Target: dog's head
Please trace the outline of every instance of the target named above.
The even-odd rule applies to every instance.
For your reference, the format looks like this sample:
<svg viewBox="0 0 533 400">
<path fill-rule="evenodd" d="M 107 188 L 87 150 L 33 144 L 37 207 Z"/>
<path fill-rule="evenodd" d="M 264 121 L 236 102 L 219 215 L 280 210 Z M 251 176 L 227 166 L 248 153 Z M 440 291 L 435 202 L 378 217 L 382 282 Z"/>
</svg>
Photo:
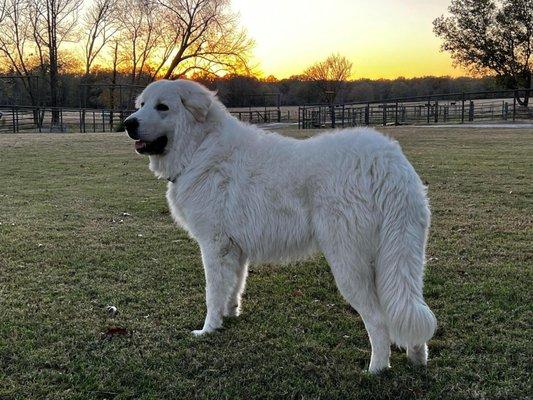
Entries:
<svg viewBox="0 0 533 400">
<path fill-rule="evenodd" d="M 137 111 L 131 115 L 123 122 L 129 136 L 135 140 L 135 149 L 139 154 L 156 155 L 164 154 L 168 143 L 175 139 L 188 126 L 205 122 L 213 100 L 213 94 L 203 86 L 192 81 L 182 80 L 171 81 L 167 80 L 160 80 L 147 86 L 136 100 Z"/>
</svg>

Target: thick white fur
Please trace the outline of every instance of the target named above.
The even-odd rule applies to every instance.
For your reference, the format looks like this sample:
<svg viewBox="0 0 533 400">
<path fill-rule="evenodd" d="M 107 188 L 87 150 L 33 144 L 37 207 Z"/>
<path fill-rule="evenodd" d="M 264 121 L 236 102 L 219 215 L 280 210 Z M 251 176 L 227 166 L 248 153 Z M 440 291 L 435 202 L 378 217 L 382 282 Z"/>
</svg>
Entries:
<svg viewBox="0 0 533 400">
<path fill-rule="evenodd" d="M 427 343 L 436 329 L 436 319 L 424 301 L 422 290 L 425 245 L 430 218 L 426 190 L 415 171 L 403 154 L 398 143 L 372 129 L 364 128 L 333 131 L 305 140 L 291 139 L 241 122 L 231 116 L 213 94 L 200 85 L 189 81 L 159 81 L 148 86 L 138 100 L 146 104 L 132 116 L 139 119 L 141 140 L 152 140 L 164 134 L 170 139 L 164 155 L 150 156 L 150 168 L 157 177 L 169 179 L 167 198 L 173 217 L 200 245 L 206 278 L 207 314 L 203 328 L 192 333 L 198 335 L 214 331 L 222 326 L 223 316 L 238 315 L 249 263 L 285 261 L 303 257 L 321 250 L 331 267 L 337 286 L 344 297 L 361 315 L 370 338 L 372 353 L 369 371 L 375 372 L 388 367 L 391 341 L 407 349 L 408 356 L 414 363 L 427 364 Z M 161 113 L 153 108 L 160 101 L 170 106 L 169 112 Z"/>
</svg>

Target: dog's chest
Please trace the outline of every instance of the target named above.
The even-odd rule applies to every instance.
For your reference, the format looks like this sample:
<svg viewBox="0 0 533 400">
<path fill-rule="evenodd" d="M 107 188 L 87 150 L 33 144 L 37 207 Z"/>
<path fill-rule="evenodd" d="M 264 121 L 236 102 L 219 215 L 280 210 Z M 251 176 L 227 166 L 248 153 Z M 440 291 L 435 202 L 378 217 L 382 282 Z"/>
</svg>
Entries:
<svg viewBox="0 0 533 400">
<path fill-rule="evenodd" d="M 178 198 L 178 192 L 177 185 L 173 183 L 169 183 L 168 186 L 166 196 L 170 211 L 173 218 L 176 223 L 185 230 L 189 230 L 184 211 L 182 206 L 181 208 Z"/>
</svg>

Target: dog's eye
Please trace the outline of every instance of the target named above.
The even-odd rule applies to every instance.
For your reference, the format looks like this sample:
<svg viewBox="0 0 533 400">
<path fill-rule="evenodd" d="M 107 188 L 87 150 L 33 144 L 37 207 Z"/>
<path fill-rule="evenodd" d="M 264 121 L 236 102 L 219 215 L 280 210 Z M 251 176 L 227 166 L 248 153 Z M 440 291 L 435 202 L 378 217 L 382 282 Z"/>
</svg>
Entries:
<svg viewBox="0 0 533 400">
<path fill-rule="evenodd" d="M 142 108 L 145 104 L 143 101 L 140 105 L 141 107 Z"/>
<path fill-rule="evenodd" d="M 159 111 L 168 111 L 169 109 L 169 107 L 167 105 L 163 104 L 159 104 L 157 105 L 156 105 L 155 109 Z"/>
</svg>

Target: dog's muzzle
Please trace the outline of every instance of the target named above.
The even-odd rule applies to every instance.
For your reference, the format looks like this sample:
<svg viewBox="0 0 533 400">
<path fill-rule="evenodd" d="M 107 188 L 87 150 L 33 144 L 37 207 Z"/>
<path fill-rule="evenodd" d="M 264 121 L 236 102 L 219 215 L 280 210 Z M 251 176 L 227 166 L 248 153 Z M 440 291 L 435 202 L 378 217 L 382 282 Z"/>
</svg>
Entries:
<svg viewBox="0 0 533 400">
<path fill-rule="evenodd" d="M 159 155 L 164 153 L 168 140 L 167 136 L 161 136 L 156 139 L 150 142 L 143 140 L 135 140 L 135 149 L 139 154 L 152 155 Z"/>
<path fill-rule="evenodd" d="M 139 123 L 138 119 L 133 117 L 134 118 L 127 118 L 124 122 L 124 126 L 129 137 L 135 140 L 139 139 L 138 133 Z"/>
</svg>

